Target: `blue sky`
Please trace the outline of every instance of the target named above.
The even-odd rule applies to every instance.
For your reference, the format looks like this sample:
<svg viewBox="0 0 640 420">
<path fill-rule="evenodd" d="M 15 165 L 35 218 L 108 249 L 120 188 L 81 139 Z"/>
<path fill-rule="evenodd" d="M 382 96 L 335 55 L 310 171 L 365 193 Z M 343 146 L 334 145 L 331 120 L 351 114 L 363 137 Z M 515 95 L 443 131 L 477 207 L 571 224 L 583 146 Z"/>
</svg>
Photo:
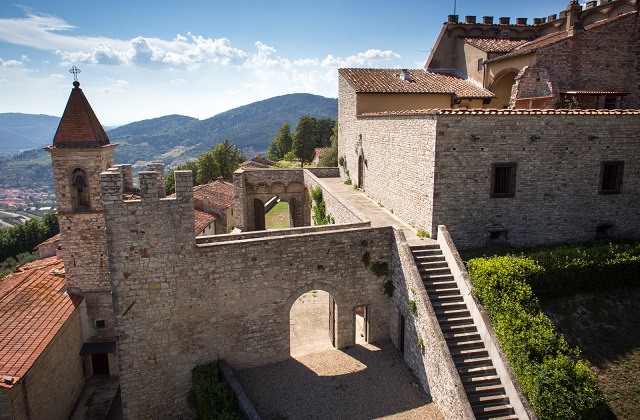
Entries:
<svg viewBox="0 0 640 420">
<path fill-rule="evenodd" d="M 367 0 L 292 1 L 288 0 L 201 1 L 113 0 L 108 1 L 1 0 L 0 7 L 0 112 L 61 115 L 74 79 L 68 70 L 73 64 L 79 67 L 81 85 L 103 125 L 114 125 L 172 114 L 181 114 L 203 119 L 232 108 L 282 94 L 304 92 L 337 98 L 337 69 L 341 67 L 422 68 L 443 24 L 453 11 L 454 0 L 412 2 Z M 457 15 L 495 16 L 510 16 L 513 23 L 517 17 L 545 17 L 565 9 L 570 0 L 507 1 L 497 0 L 457 0 Z"/>
</svg>

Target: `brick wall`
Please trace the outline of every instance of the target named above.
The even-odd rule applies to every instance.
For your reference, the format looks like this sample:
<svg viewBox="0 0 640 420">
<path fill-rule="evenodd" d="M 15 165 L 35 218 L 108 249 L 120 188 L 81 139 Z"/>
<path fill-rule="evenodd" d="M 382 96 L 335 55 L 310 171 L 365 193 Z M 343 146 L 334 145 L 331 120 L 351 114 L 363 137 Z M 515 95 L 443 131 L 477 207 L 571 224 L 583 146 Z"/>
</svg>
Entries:
<svg viewBox="0 0 640 420">
<path fill-rule="evenodd" d="M 154 189 L 153 182 L 142 183 L 142 200 L 138 202 L 122 202 L 117 194 L 121 181 L 116 174 L 104 173 L 102 179 L 118 344 L 118 353 L 125 418 L 173 417 L 186 411 L 191 368 L 201 363 L 222 357 L 237 368 L 260 365 L 289 357 L 289 309 L 300 295 L 312 289 L 325 290 L 332 294 L 338 305 L 338 347 L 344 347 L 355 343 L 355 305 L 369 306 L 371 340 L 375 341 L 388 337 L 390 300 L 382 291 L 383 279 L 377 277 L 361 261 L 364 251 L 370 252 L 372 261 L 390 261 L 391 228 L 355 229 L 296 235 L 276 238 L 269 237 L 197 246 L 193 234 L 193 203 L 190 172 L 176 171 L 176 199 L 145 198 L 144 188 Z"/>
</svg>

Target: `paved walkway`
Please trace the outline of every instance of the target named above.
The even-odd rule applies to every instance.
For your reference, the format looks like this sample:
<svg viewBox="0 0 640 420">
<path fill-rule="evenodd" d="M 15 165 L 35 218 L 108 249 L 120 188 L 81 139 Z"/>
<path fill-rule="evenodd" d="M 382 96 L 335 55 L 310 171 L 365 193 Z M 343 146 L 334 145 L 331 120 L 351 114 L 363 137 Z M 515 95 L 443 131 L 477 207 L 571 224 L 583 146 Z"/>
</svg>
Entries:
<svg viewBox="0 0 640 420">
<path fill-rule="evenodd" d="M 372 227 L 394 226 L 403 230 L 409 246 L 431 244 L 436 244 L 435 240 L 427 238 L 422 239 L 417 236 L 417 230 L 412 227 L 385 208 L 380 206 L 369 198 L 360 190 L 354 189 L 352 185 L 346 185 L 341 178 L 322 178 L 321 182 L 328 186 L 332 192 L 341 197 L 370 221 Z"/>
</svg>

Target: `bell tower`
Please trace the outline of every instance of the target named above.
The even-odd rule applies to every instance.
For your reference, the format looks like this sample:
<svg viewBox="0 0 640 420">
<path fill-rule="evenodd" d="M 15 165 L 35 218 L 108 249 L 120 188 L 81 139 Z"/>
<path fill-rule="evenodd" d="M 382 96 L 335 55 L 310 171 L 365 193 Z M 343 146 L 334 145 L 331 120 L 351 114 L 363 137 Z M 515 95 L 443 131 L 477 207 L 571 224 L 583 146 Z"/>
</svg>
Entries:
<svg viewBox="0 0 640 420">
<path fill-rule="evenodd" d="M 44 147 L 51 155 L 66 281 L 68 294 L 83 295 L 87 311 L 84 321 L 85 341 L 114 341 L 115 337 L 109 272 L 106 248 L 106 236 L 100 189 L 100 173 L 114 165 L 114 149 L 118 145 L 110 142 L 106 133 L 91 107 L 76 78 L 73 83 L 73 87 L 51 146 Z M 74 66 L 71 71 L 76 76 L 79 71 Z"/>
</svg>

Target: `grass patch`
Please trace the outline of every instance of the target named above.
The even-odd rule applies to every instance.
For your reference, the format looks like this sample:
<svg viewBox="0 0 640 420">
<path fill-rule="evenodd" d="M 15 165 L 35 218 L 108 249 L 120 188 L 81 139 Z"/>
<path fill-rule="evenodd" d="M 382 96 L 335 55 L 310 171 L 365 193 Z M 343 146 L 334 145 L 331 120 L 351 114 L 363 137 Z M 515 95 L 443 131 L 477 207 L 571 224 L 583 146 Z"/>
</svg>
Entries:
<svg viewBox="0 0 640 420">
<path fill-rule="evenodd" d="M 265 225 L 266 229 L 275 229 L 290 228 L 290 215 L 288 202 L 281 201 L 275 205 L 269 212 L 265 214 Z"/>
</svg>

